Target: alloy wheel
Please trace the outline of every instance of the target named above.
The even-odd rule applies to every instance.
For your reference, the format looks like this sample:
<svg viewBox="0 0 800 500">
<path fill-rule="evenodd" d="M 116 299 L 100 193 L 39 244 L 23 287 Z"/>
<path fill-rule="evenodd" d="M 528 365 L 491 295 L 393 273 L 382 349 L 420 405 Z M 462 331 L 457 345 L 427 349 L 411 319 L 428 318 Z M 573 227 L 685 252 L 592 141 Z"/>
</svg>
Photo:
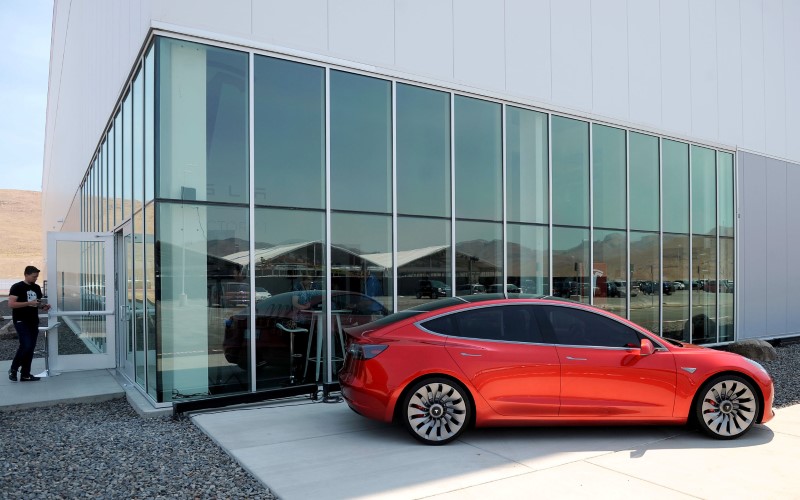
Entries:
<svg viewBox="0 0 800 500">
<path fill-rule="evenodd" d="M 406 399 L 406 415 L 405 424 L 414 437 L 427 444 L 444 444 L 455 439 L 462 433 L 469 421 L 470 411 L 469 403 L 465 398 L 465 390 L 457 383 L 443 379 L 437 379 L 420 382 L 409 394 Z"/>
<path fill-rule="evenodd" d="M 743 434 L 751 428 L 757 418 L 759 407 L 759 401 L 750 383 L 738 377 L 723 377 L 715 380 L 705 386 L 702 393 L 702 398 L 698 402 L 698 419 L 703 430 L 713 437 L 720 439 L 730 439 L 735 438 Z"/>
</svg>

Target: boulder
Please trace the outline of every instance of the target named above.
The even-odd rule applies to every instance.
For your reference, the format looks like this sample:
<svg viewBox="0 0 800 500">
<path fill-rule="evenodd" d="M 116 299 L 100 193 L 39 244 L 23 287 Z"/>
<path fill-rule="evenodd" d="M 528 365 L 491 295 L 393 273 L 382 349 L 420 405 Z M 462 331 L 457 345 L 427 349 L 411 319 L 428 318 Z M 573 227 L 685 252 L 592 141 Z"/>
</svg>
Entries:
<svg viewBox="0 0 800 500">
<path fill-rule="evenodd" d="M 727 346 L 727 351 L 736 353 L 753 360 L 758 361 L 771 361 L 777 359 L 777 351 L 773 346 L 764 340 L 754 339 L 748 339 L 741 341 L 735 342 Z"/>
</svg>

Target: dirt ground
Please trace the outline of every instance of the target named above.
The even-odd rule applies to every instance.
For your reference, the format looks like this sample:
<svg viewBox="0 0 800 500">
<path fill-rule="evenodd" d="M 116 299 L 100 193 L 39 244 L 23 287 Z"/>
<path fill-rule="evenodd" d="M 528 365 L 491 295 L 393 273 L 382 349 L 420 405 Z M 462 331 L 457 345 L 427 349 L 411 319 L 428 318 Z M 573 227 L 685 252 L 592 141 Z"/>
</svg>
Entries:
<svg viewBox="0 0 800 500">
<path fill-rule="evenodd" d="M 23 269 L 28 265 L 34 265 L 43 271 L 42 275 L 46 274 L 46 268 L 43 259 L 43 247 L 41 205 L 41 192 L 0 189 L 0 281 L 7 280 L 17 281 L 22 279 Z M 0 283 L 0 294 L 7 294 L 7 287 Z"/>
</svg>

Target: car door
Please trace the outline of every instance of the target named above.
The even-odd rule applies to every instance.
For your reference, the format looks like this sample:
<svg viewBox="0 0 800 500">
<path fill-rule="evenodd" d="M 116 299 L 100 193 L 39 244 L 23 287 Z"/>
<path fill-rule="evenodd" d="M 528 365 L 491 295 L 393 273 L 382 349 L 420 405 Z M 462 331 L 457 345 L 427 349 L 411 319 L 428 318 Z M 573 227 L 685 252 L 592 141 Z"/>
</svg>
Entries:
<svg viewBox="0 0 800 500">
<path fill-rule="evenodd" d="M 561 366 L 560 417 L 594 417 L 614 419 L 672 417 L 677 379 L 674 357 L 667 349 L 659 350 L 650 355 L 642 356 L 639 350 L 641 334 L 629 326 L 604 315 L 575 307 L 574 306 L 543 306 L 538 310 L 545 326 L 551 328 Z"/>
<path fill-rule="evenodd" d="M 442 317 L 421 325 L 435 332 L 447 332 L 446 350 L 486 402 L 499 414 L 518 417 L 553 416 L 558 415 L 559 399 L 559 360 L 554 346 L 545 344 L 531 305 L 507 305 L 478 307 Z"/>
</svg>

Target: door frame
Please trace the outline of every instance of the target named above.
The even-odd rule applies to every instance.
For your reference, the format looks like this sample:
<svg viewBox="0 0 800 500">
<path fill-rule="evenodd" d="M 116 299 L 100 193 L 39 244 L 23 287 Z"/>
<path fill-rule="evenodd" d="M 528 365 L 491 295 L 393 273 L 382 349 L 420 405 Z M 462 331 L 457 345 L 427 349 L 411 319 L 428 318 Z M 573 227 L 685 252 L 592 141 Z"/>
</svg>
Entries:
<svg viewBox="0 0 800 500">
<path fill-rule="evenodd" d="M 116 321 L 117 343 L 119 347 L 116 358 L 119 371 L 132 381 L 135 381 L 135 349 L 128 351 L 129 340 L 132 347 L 134 341 L 131 321 L 133 312 L 132 305 L 127 303 L 128 292 L 133 293 L 133 290 L 128 290 L 129 281 L 128 276 L 128 263 L 126 259 L 130 257 L 131 272 L 133 268 L 133 239 L 132 222 L 129 220 L 114 233 L 115 255 L 117 264 L 115 292 L 116 298 L 115 305 L 117 313 Z M 126 238 L 130 238 L 130 248 L 126 248 Z"/>
<path fill-rule="evenodd" d="M 106 317 L 106 337 L 105 352 L 89 354 L 69 354 L 59 355 L 58 350 L 58 331 L 54 328 L 48 335 L 48 352 L 50 368 L 59 371 L 75 371 L 116 368 L 116 324 L 115 303 L 116 298 L 115 281 L 114 234 L 109 232 L 47 232 L 47 273 L 49 301 L 51 308 L 48 313 L 48 327 L 54 326 L 56 322 L 78 317 L 102 316 Z M 104 311 L 59 311 L 60 291 L 58 285 L 58 242 L 70 242 L 103 243 L 104 277 Z"/>
</svg>

